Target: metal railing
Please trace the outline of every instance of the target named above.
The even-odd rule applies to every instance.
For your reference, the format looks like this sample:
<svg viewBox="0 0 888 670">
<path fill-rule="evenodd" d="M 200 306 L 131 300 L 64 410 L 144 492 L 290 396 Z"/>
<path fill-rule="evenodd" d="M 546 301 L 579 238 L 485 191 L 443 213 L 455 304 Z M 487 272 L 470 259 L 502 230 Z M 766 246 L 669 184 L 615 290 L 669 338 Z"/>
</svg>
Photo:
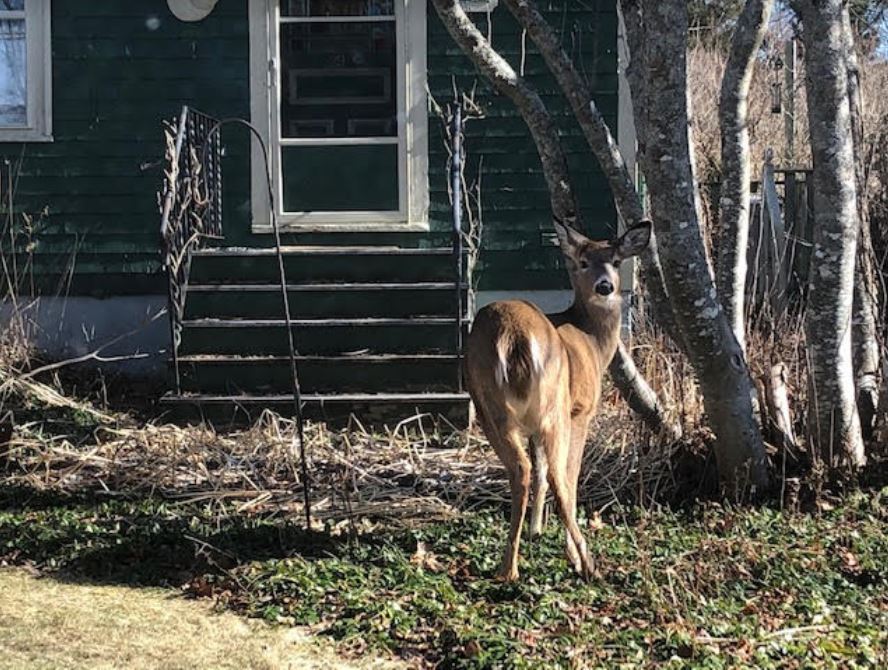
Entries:
<svg viewBox="0 0 888 670">
<path fill-rule="evenodd" d="M 184 105 L 177 123 L 166 129 L 166 146 L 164 178 L 161 193 L 161 219 L 160 236 L 162 263 L 168 278 L 168 307 L 171 332 L 171 356 L 177 394 L 182 392 L 178 356 L 192 254 L 205 240 L 222 238 L 222 187 L 221 160 L 222 152 L 217 120 Z"/>
<path fill-rule="evenodd" d="M 184 105 L 177 124 L 166 130 L 166 165 L 161 195 L 161 246 L 163 266 L 168 276 L 168 307 L 171 332 L 171 355 L 177 396 L 182 393 L 178 350 L 180 346 L 192 253 L 208 239 L 223 239 L 222 218 L 221 128 L 227 125 L 238 125 L 246 128 L 254 136 L 262 151 L 271 216 L 288 348 L 296 429 L 293 436 L 297 440 L 302 479 L 306 528 L 311 528 L 311 496 L 305 449 L 302 400 L 296 360 L 296 353 L 280 234 L 274 208 L 267 145 L 258 130 L 246 120 L 237 118 L 217 119 Z"/>
</svg>

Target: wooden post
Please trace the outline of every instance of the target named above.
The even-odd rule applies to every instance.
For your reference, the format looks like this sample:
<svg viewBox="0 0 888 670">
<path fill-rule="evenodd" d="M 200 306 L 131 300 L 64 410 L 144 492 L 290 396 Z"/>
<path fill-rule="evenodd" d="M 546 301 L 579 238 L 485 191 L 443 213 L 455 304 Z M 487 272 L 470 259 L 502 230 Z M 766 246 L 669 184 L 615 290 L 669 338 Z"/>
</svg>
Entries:
<svg viewBox="0 0 888 670">
<path fill-rule="evenodd" d="M 784 70 L 785 103 L 784 108 L 784 125 L 786 148 L 786 164 L 789 169 L 795 168 L 795 79 L 797 63 L 797 46 L 795 38 L 790 38 L 785 45 Z"/>
</svg>

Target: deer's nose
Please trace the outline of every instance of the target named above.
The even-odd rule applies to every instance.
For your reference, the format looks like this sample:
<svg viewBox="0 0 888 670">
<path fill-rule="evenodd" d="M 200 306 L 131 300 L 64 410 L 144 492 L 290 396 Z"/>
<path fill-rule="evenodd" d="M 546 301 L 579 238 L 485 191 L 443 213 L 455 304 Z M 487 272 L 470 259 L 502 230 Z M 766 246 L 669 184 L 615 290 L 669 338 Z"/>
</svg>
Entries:
<svg viewBox="0 0 888 670">
<path fill-rule="evenodd" d="M 595 289 L 596 293 L 602 296 L 607 296 L 613 293 L 614 287 L 612 283 L 608 279 L 604 279 L 595 284 Z"/>
</svg>

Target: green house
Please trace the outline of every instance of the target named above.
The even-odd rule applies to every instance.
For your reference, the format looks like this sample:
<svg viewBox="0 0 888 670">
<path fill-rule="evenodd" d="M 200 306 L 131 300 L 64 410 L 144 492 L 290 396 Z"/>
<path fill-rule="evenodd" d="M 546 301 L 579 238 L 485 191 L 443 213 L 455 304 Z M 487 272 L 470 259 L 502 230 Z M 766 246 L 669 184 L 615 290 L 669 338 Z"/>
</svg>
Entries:
<svg viewBox="0 0 888 670">
<path fill-rule="evenodd" d="M 414 0 L 0 0 L 0 148 L 2 181 L 4 284 L 40 301 L 22 301 L 36 344 L 50 357 L 61 358 L 97 350 L 133 374 L 166 375 L 170 404 L 199 408 L 285 404 L 290 382 L 288 346 L 272 222 L 279 224 L 300 379 L 310 405 L 325 415 L 388 404 L 432 411 L 466 403 L 459 387 L 457 303 L 479 305 L 499 297 L 521 295 L 552 309 L 570 299 L 558 249 L 553 242 L 547 191 L 532 140 L 512 104 L 494 92 L 450 38 L 429 2 Z M 463 3 L 483 34 L 539 91 L 559 123 L 589 232 L 602 237 L 612 234 L 616 219 L 606 184 L 552 77 L 507 10 L 491 0 Z M 634 140 L 620 64 L 619 24 L 615 0 L 547 0 L 541 3 L 593 89 L 599 106 L 631 160 Z M 215 162 L 203 172 L 219 235 L 197 237 L 178 274 L 165 271 L 160 231 L 164 176 L 184 106 L 205 135 L 217 119 L 243 119 L 254 127 L 228 122 L 215 130 L 213 146 L 182 159 Z M 479 185 L 483 241 L 473 274 L 471 302 L 457 268 L 448 184 L 449 154 L 444 118 L 456 92 L 471 94 L 476 109 L 465 128 L 465 183 Z M 182 312 L 171 321 L 168 306 L 171 293 Z M 13 301 L 6 299 L 2 313 L 8 320 Z"/>
</svg>

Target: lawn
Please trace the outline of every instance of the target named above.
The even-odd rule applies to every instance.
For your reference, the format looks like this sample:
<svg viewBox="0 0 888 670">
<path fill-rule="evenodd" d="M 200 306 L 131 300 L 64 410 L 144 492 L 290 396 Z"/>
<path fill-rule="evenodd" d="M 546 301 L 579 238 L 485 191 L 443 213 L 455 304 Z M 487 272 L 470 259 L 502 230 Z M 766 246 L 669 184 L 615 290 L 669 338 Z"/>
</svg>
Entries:
<svg viewBox="0 0 888 670">
<path fill-rule="evenodd" d="M 552 522 L 542 540 L 524 544 L 521 582 L 510 586 L 493 581 L 507 528 L 501 507 L 489 506 L 447 522 L 429 522 L 410 528 L 366 522 L 307 533 L 273 510 L 238 513 L 236 509 L 172 503 L 153 498 L 133 500 L 69 497 L 22 488 L 0 489 L 0 561 L 98 583 L 185 587 L 186 595 L 213 600 L 217 606 L 287 626 L 304 624 L 336 641 L 344 655 L 392 654 L 415 664 L 451 668 L 524 667 L 802 667 L 845 668 L 888 667 L 888 489 L 864 491 L 811 514 L 700 504 L 680 510 L 611 508 L 604 518 L 584 523 L 601 577 L 586 584 L 569 572 L 562 550 L 563 532 Z"/>
<path fill-rule="evenodd" d="M 185 600 L 169 589 L 100 585 L 38 577 L 22 569 L 0 569 L 0 667 L 33 670 L 90 670 L 120 668 L 128 670 L 148 670 L 158 668 L 166 670 L 297 670 L 382 670 L 399 666 L 380 662 L 346 663 L 300 628 L 271 627 L 229 612 L 213 612 L 211 603 Z"/>
</svg>

